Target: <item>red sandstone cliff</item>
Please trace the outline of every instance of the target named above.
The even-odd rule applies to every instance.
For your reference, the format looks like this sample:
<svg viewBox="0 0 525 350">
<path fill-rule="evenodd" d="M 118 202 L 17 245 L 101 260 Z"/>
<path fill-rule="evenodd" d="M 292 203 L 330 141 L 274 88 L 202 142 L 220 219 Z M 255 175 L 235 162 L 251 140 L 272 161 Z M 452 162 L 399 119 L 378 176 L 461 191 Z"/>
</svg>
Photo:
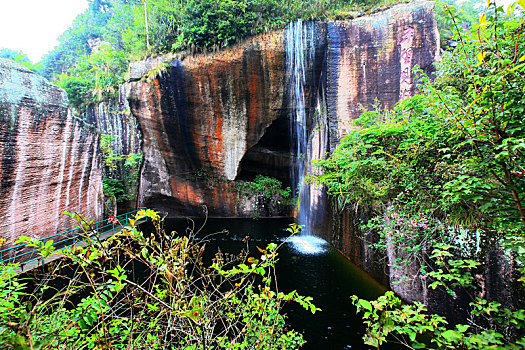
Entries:
<svg viewBox="0 0 525 350">
<path fill-rule="evenodd" d="M 102 177 L 98 154 L 98 135 L 90 131 L 68 111 L 68 100 L 65 92 L 52 84 L 42 77 L 11 61 L 0 58 L 0 237 L 7 240 L 2 247 L 10 246 L 16 238 L 22 235 L 34 237 L 45 237 L 74 227 L 76 223 L 63 214 L 64 211 L 77 212 L 91 219 L 100 219 L 103 212 Z"/>
<path fill-rule="evenodd" d="M 240 163 L 247 150 L 257 143 L 274 120 L 278 118 L 283 104 L 284 70 L 283 31 L 253 38 L 239 45 L 212 55 L 200 55 L 172 61 L 168 69 L 154 76 L 130 83 L 129 101 L 132 113 L 137 117 L 143 134 L 144 163 L 141 177 L 140 194 L 140 204 L 168 212 L 173 215 L 191 215 L 202 214 L 201 205 L 207 205 L 212 215 L 253 215 L 253 203 L 241 203 L 233 188 L 233 181 L 240 171 Z"/>
<path fill-rule="evenodd" d="M 328 113 L 331 125 L 332 146 L 336 145 L 340 138 L 347 134 L 351 121 L 362 113 L 361 105 L 369 109 L 377 98 L 384 107 L 390 108 L 399 100 L 417 93 L 417 87 L 412 70 L 417 64 L 426 75 L 431 75 L 435 70 L 434 64 L 439 58 L 439 34 L 434 13 L 434 3 L 429 1 L 417 1 L 412 3 L 397 5 L 386 11 L 348 21 L 329 22 L 327 30 L 328 45 L 327 60 L 327 101 Z"/>
</svg>

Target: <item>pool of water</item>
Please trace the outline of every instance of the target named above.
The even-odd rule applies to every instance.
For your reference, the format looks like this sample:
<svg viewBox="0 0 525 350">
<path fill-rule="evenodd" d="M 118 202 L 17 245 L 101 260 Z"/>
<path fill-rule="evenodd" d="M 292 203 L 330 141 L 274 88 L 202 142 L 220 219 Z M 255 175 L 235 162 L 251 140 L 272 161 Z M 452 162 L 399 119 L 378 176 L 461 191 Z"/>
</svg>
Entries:
<svg viewBox="0 0 525 350">
<path fill-rule="evenodd" d="M 302 333 L 307 343 L 302 349 L 368 349 L 362 342 L 364 327 L 361 321 L 350 301 L 350 296 L 354 294 L 368 299 L 375 298 L 384 293 L 385 289 L 353 264 L 338 251 L 316 236 L 296 236 L 288 239 L 286 230 L 292 219 L 209 219 L 197 237 L 210 239 L 206 250 L 211 253 L 219 248 L 224 252 L 238 253 L 242 249 L 248 248 L 255 253 L 256 246 L 265 247 L 269 242 L 283 243 L 279 250 L 279 261 L 277 265 L 277 284 L 280 291 L 287 292 L 296 290 L 302 295 L 314 297 L 313 303 L 323 310 L 314 315 L 295 304 L 288 304 L 285 309 L 288 323 L 296 330 Z M 166 220 L 166 229 L 184 233 L 187 226 L 194 224 L 185 220 Z M 194 222 L 196 230 L 202 226 L 202 219 Z M 209 236 L 217 231 L 222 233 Z"/>
</svg>

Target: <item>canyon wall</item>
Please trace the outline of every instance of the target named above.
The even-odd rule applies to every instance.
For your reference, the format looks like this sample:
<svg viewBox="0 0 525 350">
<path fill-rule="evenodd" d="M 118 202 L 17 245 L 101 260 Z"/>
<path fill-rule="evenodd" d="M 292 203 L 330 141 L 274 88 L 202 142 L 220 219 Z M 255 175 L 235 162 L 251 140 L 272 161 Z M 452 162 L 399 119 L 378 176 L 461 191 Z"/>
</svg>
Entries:
<svg viewBox="0 0 525 350">
<path fill-rule="evenodd" d="M 419 92 L 412 69 L 417 66 L 430 77 L 435 71 L 434 63 L 439 59 L 439 34 L 434 13 L 434 3 L 427 1 L 417 1 L 407 4 L 397 5 L 386 11 L 348 21 L 327 22 L 327 84 L 326 93 L 328 118 L 330 122 L 331 148 L 333 149 L 352 127 L 351 122 L 363 112 L 363 108 L 368 109 L 373 106 L 376 99 L 383 107 L 390 108 L 398 101 Z"/>
<path fill-rule="evenodd" d="M 21 235 L 41 238 L 73 228 L 77 223 L 61 213 L 65 211 L 77 212 L 89 218 L 101 219 L 103 211 L 102 174 L 98 154 L 98 134 L 91 131 L 68 110 L 68 100 L 65 92 L 19 64 L 0 58 L 0 213 L 0 237 L 7 239 L 2 246 L 6 247 L 13 244 L 14 240 Z"/>
<path fill-rule="evenodd" d="M 439 59 L 439 37 L 433 12 L 433 2 L 415 2 L 396 6 L 387 11 L 349 21 L 328 22 L 327 27 L 327 60 L 326 107 L 329 133 L 329 149 L 333 150 L 342 138 L 353 128 L 352 121 L 366 108 L 370 108 L 378 101 L 383 107 L 390 108 L 398 101 L 418 93 L 417 81 L 412 69 L 418 65 L 422 72 L 432 77 L 435 71 L 434 63 Z M 507 307 L 513 308 L 520 304 L 525 296 L 516 279 L 520 276 L 514 261 L 502 251 L 489 245 L 485 246 L 467 239 L 468 235 L 463 235 L 451 229 L 449 234 L 455 246 L 461 247 L 458 258 L 479 257 L 480 261 L 485 261 L 484 268 L 475 277 L 480 290 L 460 291 L 455 296 L 439 290 L 430 289 L 419 264 L 406 265 L 398 263 L 411 255 L 393 243 L 387 243 L 385 251 L 370 247 L 379 241 L 377 235 L 362 230 L 360 225 L 372 217 L 373 208 L 339 203 L 336 198 L 329 198 L 324 212 L 324 219 L 317 233 L 339 249 L 357 265 L 394 291 L 405 301 L 417 301 L 427 304 L 430 310 L 446 315 L 451 322 L 463 321 L 467 316 L 464 302 L 468 297 L 459 293 L 472 293 L 477 296 L 499 301 Z"/>
<path fill-rule="evenodd" d="M 119 90 L 118 97 L 114 97 L 102 102 L 89 104 L 78 118 L 91 132 L 99 134 L 103 140 L 98 156 L 102 159 L 101 168 L 104 178 L 118 180 L 127 194 L 128 199 L 117 202 L 117 198 L 108 193 L 105 194 L 105 214 L 113 214 L 127 212 L 134 210 L 137 202 L 138 184 L 138 175 L 141 164 L 140 158 L 141 154 L 142 135 L 136 118 L 131 114 L 127 98 L 127 85 L 121 85 Z M 125 159 L 114 161 L 109 165 L 105 163 L 104 146 L 118 157 L 127 156 L 131 154 L 135 156 L 131 163 Z"/>
<path fill-rule="evenodd" d="M 121 85 L 119 91 L 118 98 L 108 100 L 110 101 L 91 104 L 87 106 L 85 112 L 78 117 L 88 126 L 92 128 L 95 132 L 111 136 L 112 140 L 111 145 L 116 154 L 125 155 L 132 153 L 141 153 L 141 148 L 142 136 L 136 119 L 131 114 L 127 96 L 126 85 Z"/>
<path fill-rule="evenodd" d="M 253 38 L 241 44 L 214 54 L 203 54 L 171 61 L 166 69 L 157 74 L 134 77 L 140 80 L 129 83 L 129 100 L 132 113 L 137 117 L 143 134 L 143 146 L 144 162 L 140 182 L 140 205 L 167 212 L 171 215 L 202 215 L 202 205 L 206 205 L 211 216 L 253 216 L 255 203 L 243 201 L 235 189 L 234 181 L 241 172 L 240 163 L 246 153 L 258 143 L 269 128 L 283 113 L 285 81 L 283 73 L 285 60 L 284 49 L 284 32 L 280 31 Z M 251 153 L 257 161 L 264 157 L 273 167 L 287 169 L 288 154 L 262 149 Z M 276 142 L 286 142 L 287 134 L 283 135 Z"/>
<path fill-rule="evenodd" d="M 352 121 L 360 115 L 364 109 L 369 109 L 379 102 L 382 107 L 391 108 L 398 101 L 418 93 L 417 83 L 412 69 L 417 66 L 431 78 L 435 71 L 434 63 L 439 59 L 439 36 L 433 11 L 434 2 L 414 2 L 409 4 L 397 5 L 387 11 L 349 21 L 329 22 L 327 30 L 328 43 L 327 64 L 326 112 L 328 121 L 330 150 L 334 149 L 342 138 L 353 128 Z M 393 283 L 397 281 L 396 271 L 390 271 L 388 264 L 400 256 L 393 251 L 388 255 L 368 247 L 376 238 L 370 235 L 365 235 L 359 228 L 361 223 L 369 218 L 371 208 L 347 207 L 332 199 L 326 207 L 324 219 L 318 233 L 338 248 L 355 263 L 369 273 L 376 279 L 391 287 L 407 301 L 426 293 L 420 282 L 415 285 Z"/>
<path fill-rule="evenodd" d="M 255 209 L 254 203 L 239 196 L 235 189 L 237 181 L 252 178 L 256 173 L 276 177 L 287 185 L 295 184 L 290 175 L 299 164 L 311 173 L 311 163 L 335 146 L 347 132 L 352 120 L 358 117 L 362 108 L 370 108 L 377 98 L 388 108 L 400 99 L 418 92 L 411 69 L 418 64 L 427 75 L 434 72 L 433 62 L 437 59 L 439 39 L 431 2 L 415 2 L 396 6 L 378 14 L 352 20 L 321 23 L 308 22 L 290 25 L 284 30 L 258 36 L 220 52 L 175 58 L 174 55 L 137 62 L 130 67 L 131 79 L 128 97 L 132 114 L 136 117 L 143 132 L 144 165 L 141 174 L 139 204 L 167 212 L 173 216 L 202 215 L 201 205 L 206 205 L 211 216 L 252 216 Z M 294 149 L 294 127 L 290 121 L 297 117 L 296 110 L 304 108 L 307 145 L 304 150 Z M 318 211 L 324 207 L 323 190 L 310 187 L 301 195 L 308 199 L 302 206 Z M 294 78 L 299 72 L 297 65 L 302 65 L 300 86 Z"/>
</svg>

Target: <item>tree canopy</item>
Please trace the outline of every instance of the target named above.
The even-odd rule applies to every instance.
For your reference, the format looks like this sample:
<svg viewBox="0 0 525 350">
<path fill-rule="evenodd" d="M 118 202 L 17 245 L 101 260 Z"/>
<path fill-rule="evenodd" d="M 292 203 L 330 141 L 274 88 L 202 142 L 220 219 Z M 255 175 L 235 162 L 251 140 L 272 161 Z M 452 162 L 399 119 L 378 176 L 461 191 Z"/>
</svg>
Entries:
<svg viewBox="0 0 525 350">
<path fill-rule="evenodd" d="M 250 35 L 285 26 L 290 21 L 300 18 L 308 19 L 317 18 L 349 16 L 352 10 L 373 6 L 376 2 L 351 2 L 340 0 L 316 0 L 312 1 L 296 0 L 90 0 L 88 9 L 77 17 L 69 28 L 58 38 L 59 44 L 43 58 L 39 70 L 42 75 L 59 83 L 67 92 L 76 107 L 81 107 L 80 101 L 88 102 L 107 98 L 109 93 L 116 90 L 116 85 L 102 89 L 104 93 L 100 94 L 100 83 L 88 77 L 100 59 L 98 49 L 100 42 L 106 46 L 105 63 L 117 68 L 114 73 L 122 77 L 125 70 L 121 69 L 122 59 L 126 63 L 146 56 L 180 50 L 212 50 L 232 44 Z M 118 83 L 119 79 L 113 79 L 113 83 Z"/>
</svg>

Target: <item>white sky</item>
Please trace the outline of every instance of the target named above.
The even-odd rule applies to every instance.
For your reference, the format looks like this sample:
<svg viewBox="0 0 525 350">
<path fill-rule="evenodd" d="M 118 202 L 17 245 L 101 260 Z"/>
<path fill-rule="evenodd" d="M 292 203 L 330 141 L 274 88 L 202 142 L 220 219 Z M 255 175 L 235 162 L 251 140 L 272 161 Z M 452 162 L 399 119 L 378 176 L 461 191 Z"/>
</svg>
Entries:
<svg viewBox="0 0 525 350">
<path fill-rule="evenodd" d="M 0 0 L 0 49 L 7 48 L 14 50 L 21 50 L 27 54 L 32 63 L 38 62 L 43 55 L 55 47 L 58 43 L 57 38 L 69 27 L 76 16 L 84 11 L 88 6 L 87 0 Z"/>
</svg>

